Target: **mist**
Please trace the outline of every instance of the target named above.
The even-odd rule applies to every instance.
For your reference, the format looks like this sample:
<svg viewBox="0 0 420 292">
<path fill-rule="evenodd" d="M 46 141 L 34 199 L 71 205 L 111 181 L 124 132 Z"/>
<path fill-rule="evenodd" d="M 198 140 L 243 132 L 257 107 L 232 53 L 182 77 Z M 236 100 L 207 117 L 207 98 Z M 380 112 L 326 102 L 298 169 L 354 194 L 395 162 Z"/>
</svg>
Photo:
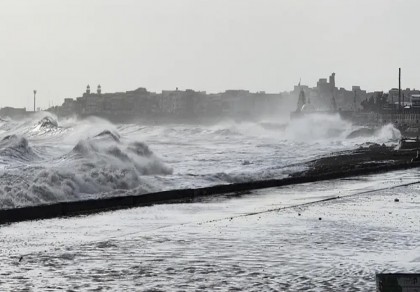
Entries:
<svg viewBox="0 0 420 292">
<path fill-rule="evenodd" d="M 416 37 L 418 1 L 371 0 L 367 1 L 282 1 L 196 1 L 189 0 L 131 1 L 62 1 L 45 0 L 31 1 L 6 1 L 1 1 L 0 24 L 3 36 L 0 40 L 2 49 L 0 77 L 3 82 L 0 107 L 10 106 L 32 108 L 32 90 L 38 89 L 38 106 L 44 110 L 50 105 L 60 105 L 65 98 L 76 98 L 88 84 L 103 86 L 104 92 L 118 92 L 143 87 L 156 92 L 175 88 L 205 90 L 211 93 L 223 92 L 228 89 L 245 89 L 253 92 L 264 91 L 273 93 L 291 90 L 301 77 L 303 84 L 314 85 L 319 77 L 338 71 L 342 77 L 338 85 L 347 88 L 357 84 L 369 91 L 388 90 L 397 85 L 395 68 L 404 67 L 404 87 L 416 87 L 418 57 L 414 50 L 420 45 Z"/>
<path fill-rule="evenodd" d="M 15 120 L 7 118 L 0 121 L 0 163 L 2 167 L 0 191 L 0 207 L 7 208 L 73 200 L 139 194 L 170 189 L 252 181 L 271 178 L 282 178 L 292 173 L 306 168 L 305 163 L 317 155 L 353 148 L 366 142 L 395 143 L 398 131 L 391 124 L 367 135 L 345 139 L 353 132 L 360 128 L 340 118 L 338 114 L 316 114 L 289 121 L 280 115 L 266 115 L 262 113 L 257 120 L 244 120 L 234 116 L 209 123 L 178 123 L 175 118 L 172 122 L 119 124 L 97 117 L 80 118 L 75 117 L 61 118 L 46 112 L 38 112 L 28 118 Z M 285 104 L 275 104 L 286 112 Z"/>
</svg>

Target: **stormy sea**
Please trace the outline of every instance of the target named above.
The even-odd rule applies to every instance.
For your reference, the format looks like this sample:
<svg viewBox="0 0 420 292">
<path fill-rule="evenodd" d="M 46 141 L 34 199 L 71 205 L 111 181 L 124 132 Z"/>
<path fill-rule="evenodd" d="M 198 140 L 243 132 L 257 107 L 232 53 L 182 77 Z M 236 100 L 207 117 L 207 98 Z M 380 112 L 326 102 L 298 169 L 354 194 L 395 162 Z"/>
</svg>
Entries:
<svg viewBox="0 0 420 292">
<path fill-rule="evenodd" d="M 367 291 L 375 288 L 375 272 L 413 271 L 419 267 L 420 218 L 415 206 L 419 207 L 419 171 L 413 170 L 261 190 L 229 196 L 219 196 L 190 203 L 167 204 L 74 217 L 16 223 L 0 226 L 0 290 L 127 290 L 180 291 L 184 290 L 289 291 Z M 7 209 L 60 202 L 149 193 L 164 190 L 191 188 L 285 177 L 309 167 L 305 163 L 317 158 L 375 143 L 397 146 L 400 133 L 391 125 L 367 131 L 340 119 L 338 115 L 314 115 L 288 122 L 273 120 L 253 122 L 222 121 L 218 123 L 196 125 L 175 123 L 171 124 L 146 123 L 116 124 L 94 117 L 82 120 L 76 118 L 60 119 L 48 113 L 38 113 L 32 117 L 21 121 L 0 119 L 0 209 Z M 339 199 L 326 202 L 331 196 Z"/>
</svg>

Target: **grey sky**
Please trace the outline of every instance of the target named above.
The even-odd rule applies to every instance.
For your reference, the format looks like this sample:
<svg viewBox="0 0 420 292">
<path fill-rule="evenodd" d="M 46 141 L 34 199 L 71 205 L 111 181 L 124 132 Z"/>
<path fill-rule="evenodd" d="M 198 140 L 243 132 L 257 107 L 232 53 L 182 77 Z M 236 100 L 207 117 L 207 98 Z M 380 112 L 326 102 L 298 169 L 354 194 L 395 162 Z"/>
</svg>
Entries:
<svg viewBox="0 0 420 292">
<path fill-rule="evenodd" d="M 156 91 L 178 87 L 216 92 L 228 89 L 248 89 L 254 91 L 278 92 L 291 89 L 302 77 L 302 83 L 314 86 L 319 77 L 326 77 L 332 72 L 336 72 L 336 85 L 348 88 L 353 84 L 369 90 L 387 90 L 397 85 L 398 66 L 403 68 L 403 87 L 420 87 L 419 68 L 420 37 L 420 1 L 416 0 L 170 0 L 27 0 L 0 1 L 0 106 L 24 106 L 32 108 L 32 89 L 37 89 L 41 107 L 46 108 L 50 100 L 59 105 L 64 98 L 80 96 L 88 83 L 94 88 L 100 83 L 104 92 L 122 91 L 143 87 Z"/>
</svg>

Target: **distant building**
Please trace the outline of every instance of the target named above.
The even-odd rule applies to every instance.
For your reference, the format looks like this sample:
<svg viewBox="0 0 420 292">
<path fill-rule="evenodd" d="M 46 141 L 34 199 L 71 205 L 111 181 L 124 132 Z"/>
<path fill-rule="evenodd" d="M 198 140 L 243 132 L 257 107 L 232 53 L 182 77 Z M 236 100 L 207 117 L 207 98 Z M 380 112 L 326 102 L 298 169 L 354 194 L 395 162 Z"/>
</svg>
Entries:
<svg viewBox="0 0 420 292">
<path fill-rule="evenodd" d="M 357 86 L 353 86 L 351 91 L 343 88 L 336 88 L 335 72 L 327 78 L 321 78 L 313 88 L 299 83 L 291 92 L 275 93 L 268 93 L 261 91 L 254 93 L 247 90 L 227 90 L 221 93 L 209 94 L 203 91 L 196 91 L 191 89 L 183 90 L 164 90 L 160 93 L 150 92 L 145 88 L 141 87 L 131 91 L 108 93 L 102 93 L 101 84 L 97 86 L 96 92 L 92 92 L 89 84 L 81 96 L 74 99 L 66 98 L 61 106 L 54 107 L 53 111 L 59 115 L 79 115 L 83 116 L 96 115 L 120 121 L 135 118 L 160 119 L 174 118 L 183 120 L 188 119 L 218 119 L 224 117 L 239 119 L 251 119 L 262 116 L 276 116 L 281 113 L 288 112 L 291 107 L 295 107 L 300 95 L 305 96 L 305 102 L 301 103 L 300 110 L 306 104 L 305 109 L 330 110 L 334 108 L 345 110 L 357 110 L 355 103 L 359 105 L 361 100 L 366 100 L 371 96 Z"/>
<path fill-rule="evenodd" d="M 361 101 L 366 99 L 368 95 L 366 91 L 361 89 L 360 86 L 352 86 L 352 90 L 347 90 L 344 88 L 336 88 L 336 74 L 332 73 L 328 78 L 320 78 L 315 87 L 311 88 L 305 85 L 300 84 L 295 86 L 293 91 L 289 93 L 290 98 L 297 100 L 299 99 L 300 92 L 302 89 L 306 97 L 316 109 L 321 111 L 334 109 L 350 111 L 362 109 L 360 105 Z"/>
<path fill-rule="evenodd" d="M 329 83 L 331 88 L 334 89 L 335 87 L 335 73 L 332 73 L 329 78 Z"/>
<path fill-rule="evenodd" d="M 416 109 L 420 109 L 420 94 L 414 94 L 412 95 L 411 96 L 411 103 L 412 107 Z"/>
<path fill-rule="evenodd" d="M 23 117 L 28 114 L 27 113 L 26 108 L 18 108 L 8 107 L 4 107 L 0 109 L 0 116 L 2 117 L 19 118 Z"/>
</svg>

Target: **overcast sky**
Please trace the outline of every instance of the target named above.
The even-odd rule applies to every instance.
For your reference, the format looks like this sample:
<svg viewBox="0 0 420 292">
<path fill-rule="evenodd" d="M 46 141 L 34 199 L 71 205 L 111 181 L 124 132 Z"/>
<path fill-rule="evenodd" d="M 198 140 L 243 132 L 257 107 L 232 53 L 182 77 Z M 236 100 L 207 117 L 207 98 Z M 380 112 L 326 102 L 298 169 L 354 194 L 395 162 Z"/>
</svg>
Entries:
<svg viewBox="0 0 420 292">
<path fill-rule="evenodd" d="M 79 97 L 89 83 L 93 89 L 100 83 L 104 92 L 124 91 L 142 87 L 159 92 L 163 89 L 187 88 L 217 92 L 229 89 L 247 89 L 254 91 L 279 92 L 289 90 L 302 79 L 303 84 L 315 87 L 317 79 L 336 72 L 336 86 L 350 88 L 354 84 L 368 90 L 387 90 L 398 85 L 398 66 L 403 69 L 403 87 L 420 87 L 420 0 L 202 0 L 27 0 L 0 1 L 0 108 L 7 105 L 32 108 L 32 91 L 37 88 L 40 106 L 46 108 L 50 101 L 60 105 L 65 97 Z"/>
</svg>

